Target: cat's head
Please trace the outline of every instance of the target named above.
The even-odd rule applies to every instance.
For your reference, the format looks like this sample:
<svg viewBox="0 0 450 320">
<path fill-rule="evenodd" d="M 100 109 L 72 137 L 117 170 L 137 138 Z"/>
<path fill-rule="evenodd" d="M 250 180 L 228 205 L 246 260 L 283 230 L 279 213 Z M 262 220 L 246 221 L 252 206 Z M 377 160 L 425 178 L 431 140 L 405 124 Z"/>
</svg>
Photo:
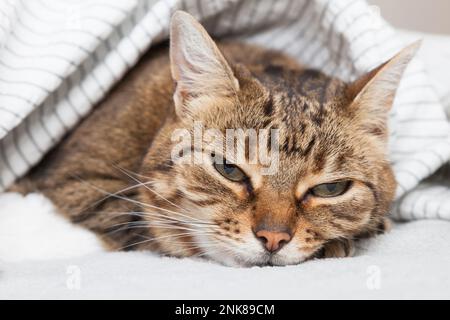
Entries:
<svg viewBox="0 0 450 320">
<path fill-rule="evenodd" d="M 328 242 L 338 239 L 348 239 L 376 231 L 393 199 L 396 185 L 387 156 L 387 116 L 403 71 L 417 49 L 417 45 L 407 48 L 387 62 L 353 83 L 348 84 L 315 71 L 304 70 L 283 55 L 254 48 L 256 58 L 246 57 L 254 53 L 236 45 L 224 56 L 202 26 L 186 13 L 178 12 L 172 18 L 170 51 L 172 76 L 176 84 L 174 95 L 176 118 L 167 121 L 156 138 L 142 165 L 142 175 L 150 178 L 150 183 L 142 191 L 143 202 L 149 203 L 147 219 L 154 240 L 162 253 L 177 256 L 202 256 L 229 265 L 249 266 L 270 264 L 277 265 L 296 264 L 314 255 Z M 231 144 L 243 150 L 240 161 L 225 142 L 221 146 L 217 141 L 226 141 L 227 129 L 241 129 L 245 139 Z M 266 152 L 272 162 L 250 161 L 256 155 L 249 150 Z M 221 157 L 231 163 L 221 162 Z M 257 139 L 249 138 L 256 133 Z"/>
</svg>

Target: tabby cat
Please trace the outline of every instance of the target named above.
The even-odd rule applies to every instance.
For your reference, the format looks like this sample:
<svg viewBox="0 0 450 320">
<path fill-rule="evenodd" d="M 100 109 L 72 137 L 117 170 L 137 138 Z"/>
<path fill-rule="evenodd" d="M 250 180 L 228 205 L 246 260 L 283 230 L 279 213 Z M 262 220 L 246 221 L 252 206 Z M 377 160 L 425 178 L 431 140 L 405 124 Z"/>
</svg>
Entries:
<svg viewBox="0 0 450 320">
<path fill-rule="evenodd" d="M 252 266 L 297 264 L 310 258 L 348 256 L 352 254 L 355 240 L 382 232 L 388 224 L 385 217 L 393 200 L 396 184 L 387 156 L 387 116 L 403 71 L 417 50 L 418 44 L 409 46 L 391 59 L 353 83 L 346 83 L 315 70 L 307 69 L 281 53 L 241 43 L 223 42 L 217 46 L 200 24 L 189 14 L 179 11 L 172 16 L 170 47 L 153 48 L 127 76 L 114 88 L 107 98 L 36 167 L 11 189 L 25 193 L 35 191 L 45 194 L 68 219 L 95 232 L 110 250 L 149 250 L 176 257 L 201 257 L 232 266 Z M 224 149 L 221 162 L 208 147 L 198 148 L 189 144 L 181 147 L 207 160 L 200 162 L 173 160 L 173 150 L 181 143 L 172 136 L 178 129 L 193 134 L 195 122 L 224 136 L 227 129 L 259 130 L 276 129 L 278 159 L 276 171 L 263 175 L 261 163 L 235 163 Z M 270 135 L 258 148 L 269 148 Z"/>
</svg>

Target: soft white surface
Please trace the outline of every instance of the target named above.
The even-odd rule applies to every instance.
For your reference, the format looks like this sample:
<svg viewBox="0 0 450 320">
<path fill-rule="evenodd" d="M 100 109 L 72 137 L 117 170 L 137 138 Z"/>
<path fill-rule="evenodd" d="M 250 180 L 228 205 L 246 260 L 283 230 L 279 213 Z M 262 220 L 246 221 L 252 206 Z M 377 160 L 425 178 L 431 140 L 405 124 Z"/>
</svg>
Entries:
<svg viewBox="0 0 450 320">
<path fill-rule="evenodd" d="M 311 261 L 297 266 L 242 269 L 230 268 L 207 262 L 187 259 L 161 258 L 150 253 L 134 252 L 102 253 L 98 243 L 91 234 L 74 227 L 55 214 L 50 203 L 41 196 L 34 194 L 23 198 L 16 194 L 2 194 L 0 198 L 0 285 L 0 299 L 29 298 L 35 299 L 46 298 L 64 299 L 69 298 L 159 298 L 260 299 L 365 298 L 450 298 L 450 221 L 425 220 L 397 225 L 391 233 L 361 244 L 357 257 Z M 5 230 L 9 232 L 9 236 L 4 236 Z"/>
<path fill-rule="evenodd" d="M 96 236 L 90 232 L 82 228 L 69 223 L 61 215 L 57 214 L 51 202 L 43 196 L 39 194 L 30 194 L 25 197 L 16 193 L 5 193 L 0 195 L 0 260 L 6 261 L 37 260 L 44 260 L 56 258 L 65 258 L 79 256 L 103 250 Z"/>
</svg>

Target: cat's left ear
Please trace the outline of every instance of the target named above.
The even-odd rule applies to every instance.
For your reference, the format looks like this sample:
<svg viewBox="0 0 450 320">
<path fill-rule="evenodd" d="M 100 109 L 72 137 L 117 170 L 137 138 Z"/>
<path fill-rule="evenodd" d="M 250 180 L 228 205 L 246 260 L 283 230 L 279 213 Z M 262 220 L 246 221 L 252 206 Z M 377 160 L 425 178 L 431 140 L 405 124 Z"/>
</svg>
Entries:
<svg viewBox="0 0 450 320">
<path fill-rule="evenodd" d="M 385 136 L 387 132 L 387 123 L 388 113 L 392 106 L 396 92 L 405 69 L 420 47 L 421 41 L 418 41 L 405 48 L 389 60 L 349 85 L 348 90 L 348 94 L 352 102 L 350 107 L 355 109 L 355 113 L 364 125 L 365 129 L 370 133 L 378 135 Z"/>
<path fill-rule="evenodd" d="M 170 55 L 172 76 L 176 84 L 176 90 L 174 96 L 174 100 L 177 113 L 180 116 L 184 116 L 186 112 L 191 113 L 196 110 L 186 110 L 188 102 L 198 97 L 206 96 L 211 98 L 224 97 L 228 97 L 236 93 L 239 89 L 239 84 L 226 60 L 214 42 L 203 27 L 188 13 L 181 11 L 177 11 L 172 17 L 170 35 Z"/>
</svg>

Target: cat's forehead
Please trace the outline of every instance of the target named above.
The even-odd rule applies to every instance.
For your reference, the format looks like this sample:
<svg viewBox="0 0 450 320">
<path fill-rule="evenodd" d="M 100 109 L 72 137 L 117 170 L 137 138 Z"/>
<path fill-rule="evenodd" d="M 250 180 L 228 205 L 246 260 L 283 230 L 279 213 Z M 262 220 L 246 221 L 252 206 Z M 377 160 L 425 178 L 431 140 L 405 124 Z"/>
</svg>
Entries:
<svg viewBox="0 0 450 320">
<path fill-rule="evenodd" d="M 283 121 L 290 122 L 294 119 L 300 119 L 316 121 L 319 126 L 322 119 L 328 114 L 337 112 L 346 102 L 346 84 L 339 79 L 330 77 L 319 71 L 310 69 L 298 70 L 292 70 L 274 67 L 269 65 L 264 69 L 264 73 L 256 77 L 261 81 L 264 87 L 275 99 L 277 106 L 278 116 L 281 116 Z"/>
<path fill-rule="evenodd" d="M 289 70 L 272 67 L 266 67 L 263 75 L 257 77 L 268 94 L 266 100 L 258 106 L 263 110 L 271 110 L 271 118 L 270 127 L 278 129 L 278 147 L 280 158 L 279 170 L 274 175 L 265 177 L 267 181 L 279 187 L 297 183 L 299 178 L 321 173 L 328 167 L 338 171 L 343 164 L 343 159 L 349 157 L 353 150 L 350 141 L 352 133 L 344 127 L 350 122 L 346 109 L 349 103 L 346 93 L 347 84 L 339 79 L 333 78 L 314 70 Z"/>
<path fill-rule="evenodd" d="M 261 88 L 249 87 L 242 90 L 254 91 L 261 90 L 260 94 L 253 94 L 243 95 L 243 99 L 237 109 L 243 109 L 245 116 L 241 118 L 245 124 L 252 123 L 259 123 L 264 127 L 278 128 L 282 136 L 298 135 L 297 140 L 302 140 L 303 135 L 307 141 L 308 132 L 314 131 L 329 130 L 341 124 L 347 116 L 346 108 L 349 104 L 346 92 L 347 84 L 339 79 L 330 77 L 319 71 L 308 69 L 303 70 L 299 69 L 294 70 L 272 65 L 268 65 L 261 71 L 251 73 L 260 83 Z"/>
<path fill-rule="evenodd" d="M 319 71 L 310 69 L 292 68 L 280 65 L 266 64 L 262 66 L 249 66 L 243 74 L 240 70 L 236 74 L 240 84 L 240 90 L 235 97 L 224 99 L 224 104 L 216 99 L 207 100 L 205 104 L 215 106 L 211 108 L 205 108 L 206 112 L 198 114 L 200 119 L 205 121 L 207 125 L 223 130 L 233 128 L 245 128 L 258 129 L 276 126 L 294 131 L 300 130 L 310 123 L 318 128 L 326 120 L 332 121 L 342 115 L 342 109 L 348 104 L 346 96 L 347 84 L 339 79 L 330 77 Z"/>
<path fill-rule="evenodd" d="M 346 94 L 347 85 L 341 80 L 329 77 L 319 71 L 311 70 L 292 70 L 276 66 L 269 65 L 262 70 L 252 71 L 251 78 L 240 79 L 242 86 L 238 101 L 228 102 L 222 104 L 215 100 L 211 102 L 215 107 L 207 110 L 212 111 L 200 114 L 199 119 L 205 122 L 206 127 L 218 129 L 225 135 L 227 130 L 232 129 L 276 130 L 279 148 L 282 158 L 303 158 L 309 155 L 311 149 L 323 148 L 328 145 L 333 150 L 344 144 L 342 138 L 349 133 L 342 129 L 348 121 L 347 107 L 349 103 Z"/>
</svg>

